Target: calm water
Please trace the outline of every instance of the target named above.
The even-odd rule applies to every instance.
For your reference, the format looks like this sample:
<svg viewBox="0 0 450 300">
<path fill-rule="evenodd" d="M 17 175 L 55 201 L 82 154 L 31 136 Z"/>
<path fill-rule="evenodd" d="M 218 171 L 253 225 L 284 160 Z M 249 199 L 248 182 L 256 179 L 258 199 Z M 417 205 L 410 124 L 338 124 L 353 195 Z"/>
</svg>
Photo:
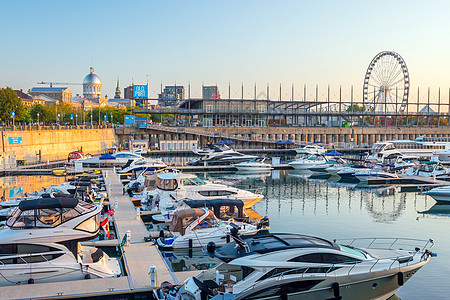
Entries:
<svg viewBox="0 0 450 300">
<path fill-rule="evenodd" d="M 266 197 L 256 204 L 254 208 L 259 214 L 270 217 L 271 232 L 288 232 L 308 234 L 330 239 L 361 237 L 401 237 L 423 239 L 432 238 L 436 244 L 433 250 L 439 255 L 411 278 L 397 294 L 402 299 L 450 299 L 450 288 L 448 284 L 450 276 L 450 241 L 448 231 L 450 227 L 450 206 L 435 206 L 436 202 L 430 197 L 416 193 L 400 193 L 398 189 L 382 189 L 378 190 L 358 187 L 353 184 L 346 184 L 333 181 L 307 179 L 305 174 L 292 171 L 276 171 L 267 176 L 226 173 L 199 173 L 198 177 L 221 180 L 225 183 L 251 190 L 259 189 Z M 0 178 L 0 191 L 6 198 L 18 191 L 28 192 L 65 181 L 63 177 L 39 176 L 19 176 Z M 204 268 L 210 266 L 210 258 L 194 252 L 198 256 L 196 268 Z M 173 268 L 183 268 L 190 261 L 173 260 L 177 265 Z"/>
<path fill-rule="evenodd" d="M 450 299 L 450 288 L 448 284 L 450 277 L 450 243 L 448 231 L 450 227 L 450 207 L 435 206 L 436 202 L 430 197 L 416 193 L 400 193 L 398 189 L 387 189 L 377 190 L 357 187 L 353 184 L 346 184 L 323 180 L 312 180 L 306 179 L 304 174 L 293 171 L 276 171 L 267 177 L 258 175 L 215 174 L 214 178 L 221 179 L 238 187 L 250 189 L 261 188 L 266 197 L 256 204 L 254 208 L 259 214 L 270 217 L 271 232 L 285 232 L 300 233 L 317 236 L 329 239 L 336 239 L 360 237 L 398 237 L 424 239 L 432 238 L 436 244 L 433 250 L 439 255 L 412 277 L 400 290 L 397 294 L 401 299 Z M 212 177 L 212 174 L 197 174 L 201 177 Z"/>
</svg>

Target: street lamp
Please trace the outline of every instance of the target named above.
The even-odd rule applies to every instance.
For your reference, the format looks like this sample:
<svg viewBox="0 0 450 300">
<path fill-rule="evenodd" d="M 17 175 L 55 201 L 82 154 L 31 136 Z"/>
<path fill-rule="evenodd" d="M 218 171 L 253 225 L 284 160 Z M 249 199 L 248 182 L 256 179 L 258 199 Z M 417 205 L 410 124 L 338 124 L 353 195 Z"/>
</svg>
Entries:
<svg viewBox="0 0 450 300">
<path fill-rule="evenodd" d="M 112 127 L 114 127 L 113 124 L 113 117 L 112 112 L 110 113 L 111 119 L 111 123 Z"/>
<path fill-rule="evenodd" d="M 39 129 L 39 118 L 40 114 L 38 113 L 37 112 L 38 123 L 37 121 L 38 127 Z"/>
<path fill-rule="evenodd" d="M 60 125 L 60 114 L 57 114 L 58 119 L 57 120 L 57 125 Z"/>
</svg>

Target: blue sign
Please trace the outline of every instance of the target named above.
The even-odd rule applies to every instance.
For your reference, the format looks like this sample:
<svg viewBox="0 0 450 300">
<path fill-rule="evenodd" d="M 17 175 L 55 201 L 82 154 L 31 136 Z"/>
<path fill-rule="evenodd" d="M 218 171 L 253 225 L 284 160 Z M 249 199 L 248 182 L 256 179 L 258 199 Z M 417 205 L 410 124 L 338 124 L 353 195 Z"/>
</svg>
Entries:
<svg viewBox="0 0 450 300">
<path fill-rule="evenodd" d="M 133 98 L 147 98 L 147 85 L 133 85 Z"/>
<path fill-rule="evenodd" d="M 104 121 L 108 121 L 108 118 L 106 114 L 104 116 Z"/>
<path fill-rule="evenodd" d="M 135 116 L 133 115 L 125 115 L 124 118 L 124 124 L 127 125 L 134 125 L 135 123 Z"/>
<path fill-rule="evenodd" d="M 11 144 L 22 144 L 22 137 L 8 137 L 8 143 Z"/>
<path fill-rule="evenodd" d="M 73 113 L 70 114 L 70 119 L 74 120 L 73 119 Z"/>
<path fill-rule="evenodd" d="M 17 188 L 15 188 L 10 190 L 9 193 L 9 198 L 13 198 L 17 196 L 23 195 L 23 188 L 21 187 Z"/>
</svg>

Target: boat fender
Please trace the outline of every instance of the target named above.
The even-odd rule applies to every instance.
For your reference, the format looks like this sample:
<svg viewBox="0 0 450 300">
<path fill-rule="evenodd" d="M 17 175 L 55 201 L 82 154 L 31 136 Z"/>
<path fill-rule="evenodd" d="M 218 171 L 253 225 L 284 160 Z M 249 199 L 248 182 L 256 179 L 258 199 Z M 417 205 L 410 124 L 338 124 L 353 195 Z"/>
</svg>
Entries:
<svg viewBox="0 0 450 300">
<path fill-rule="evenodd" d="M 209 243 L 208 241 L 207 248 L 207 252 L 210 253 L 214 253 L 216 248 L 216 244 L 214 242 L 210 241 Z M 227 235 L 227 239 L 229 239 L 229 235 Z"/>
<path fill-rule="evenodd" d="M 190 250 L 193 246 L 193 240 L 191 239 L 189 239 L 188 243 L 189 245 Z"/>
<path fill-rule="evenodd" d="M 397 275 L 398 284 L 399 286 L 403 286 L 404 284 L 404 276 L 403 272 L 398 272 Z"/>
<path fill-rule="evenodd" d="M 89 274 L 85 274 L 85 279 L 91 279 L 91 275 Z"/>
<path fill-rule="evenodd" d="M 331 286 L 333 291 L 334 299 L 338 300 L 342 299 L 342 296 L 340 294 L 340 287 L 338 282 L 334 282 Z"/>
<path fill-rule="evenodd" d="M 159 234 L 159 238 L 164 238 L 165 236 L 164 230 L 160 230 Z"/>
<path fill-rule="evenodd" d="M 29 278 L 28 280 L 28 284 L 34 284 L 34 279 L 33 278 Z"/>
<path fill-rule="evenodd" d="M 226 243 L 229 243 L 230 241 L 230 234 L 227 234 L 226 237 Z"/>
</svg>

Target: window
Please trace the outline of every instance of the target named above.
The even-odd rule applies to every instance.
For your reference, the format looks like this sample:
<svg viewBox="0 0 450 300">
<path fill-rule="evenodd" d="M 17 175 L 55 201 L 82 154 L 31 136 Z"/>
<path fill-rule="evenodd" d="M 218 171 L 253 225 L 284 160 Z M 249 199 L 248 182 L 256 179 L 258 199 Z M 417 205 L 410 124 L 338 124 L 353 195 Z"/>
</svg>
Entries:
<svg viewBox="0 0 450 300">
<path fill-rule="evenodd" d="M 173 190 L 177 189 L 178 185 L 176 179 L 164 179 L 158 178 L 157 181 L 157 187 L 162 190 Z"/>
<path fill-rule="evenodd" d="M 198 185 L 202 185 L 206 184 L 204 181 L 199 178 L 195 177 L 197 178 L 192 178 L 191 180 Z"/>
<path fill-rule="evenodd" d="M 99 230 L 99 223 L 100 214 L 98 214 L 84 221 L 78 225 L 75 229 L 92 233 L 97 232 L 95 231 Z"/>
<path fill-rule="evenodd" d="M 289 262 L 300 262 L 313 263 L 336 264 L 350 263 L 361 262 L 359 261 L 361 260 L 350 257 L 343 255 L 331 253 L 310 253 L 312 254 L 308 254 L 296 257 L 289 260 Z"/>
<path fill-rule="evenodd" d="M 245 297 L 245 299 L 260 299 L 265 297 L 278 295 L 279 296 L 283 295 L 287 295 L 301 292 L 309 290 L 323 280 L 302 280 L 300 281 L 292 282 L 284 284 L 274 285 L 260 290 Z"/>
</svg>

